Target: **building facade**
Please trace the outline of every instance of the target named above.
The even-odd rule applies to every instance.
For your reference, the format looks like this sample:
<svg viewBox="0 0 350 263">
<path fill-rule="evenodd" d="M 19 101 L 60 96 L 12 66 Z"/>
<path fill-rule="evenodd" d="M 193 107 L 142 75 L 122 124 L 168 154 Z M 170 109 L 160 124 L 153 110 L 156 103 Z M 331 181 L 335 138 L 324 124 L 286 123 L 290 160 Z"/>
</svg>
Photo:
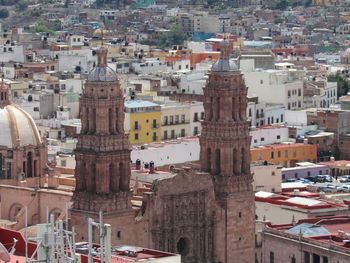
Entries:
<svg viewBox="0 0 350 263">
<path fill-rule="evenodd" d="M 73 206 L 71 210 L 71 221 L 77 232 L 77 240 L 87 240 L 86 217 L 97 219 L 101 210 L 106 224 L 111 224 L 113 245 L 127 244 L 148 247 L 181 254 L 183 263 L 212 262 L 232 263 L 238 261 L 244 263 L 254 262 L 255 253 L 255 212 L 249 149 L 250 139 L 247 118 L 246 120 L 247 90 L 242 75 L 235 65 L 230 62 L 227 46 L 224 41 L 220 60 L 213 66 L 204 92 L 205 104 L 205 118 L 200 141 L 201 151 L 200 155 L 201 171 L 186 167 L 174 170 L 171 175 L 154 181 L 151 187 L 135 185 L 131 192 L 130 185 L 130 153 L 128 141 L 123 129 L 124 115 L 123 111 L 124 101 L 117 77 L 114 71 L 107 67 L 106 60 L 107 51 L 103 48 L 98 50 L 98 66 L 90 72 L 81 101 L 82 132 L 78 137 L 76 155 L 76 187 L 73 197 Z M 94 231 L 94 239 L 98 240 L 98 231 Z"/>
<path fill-rule="evenodd" d="M 129 140 L 131 144 L 144 144 L 161 140 L 161 108 L 158 104 L 146 101 L 135 100 L 125 101 L 125 129 L 129 134 Z"/>
</svg>

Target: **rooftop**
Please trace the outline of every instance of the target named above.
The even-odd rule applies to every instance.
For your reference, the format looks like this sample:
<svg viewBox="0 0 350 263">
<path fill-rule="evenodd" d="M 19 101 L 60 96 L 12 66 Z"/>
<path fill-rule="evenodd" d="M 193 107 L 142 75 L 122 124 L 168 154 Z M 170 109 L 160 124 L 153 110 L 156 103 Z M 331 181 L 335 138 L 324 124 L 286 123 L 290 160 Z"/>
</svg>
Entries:
<svg viewBox="0 0 350 263">
<path fill-rule="evenodd" d="M 157 104 L 149 101 L 135 100 L 128 100 L 130 101 L 125 101 L 124 104 L 126 108 L 134 108 L 147 107 L 151 107 L 160 106 Z"/>
<path fill-rule="evenodd" d="M 334 249 L 339 249 L 343 252 L 350 253 L 350 245 L 348 241 L 350 236 L 350 216 L 346 215 L 342 216 L 323 217 L 299 220 L 296 224 L 273 225 L 268 223 L 266 231 L 269 232 L 271 231 L 275 233 L 279 232 L 281 235 L 286 236 L 286 235 L 300 242 L 301 237 L 305 241 L 309 241 L 315 244 L 318 243 L 318 245 Z M 333 244 L 330 247 L 330 241 Z"/>
</svg>

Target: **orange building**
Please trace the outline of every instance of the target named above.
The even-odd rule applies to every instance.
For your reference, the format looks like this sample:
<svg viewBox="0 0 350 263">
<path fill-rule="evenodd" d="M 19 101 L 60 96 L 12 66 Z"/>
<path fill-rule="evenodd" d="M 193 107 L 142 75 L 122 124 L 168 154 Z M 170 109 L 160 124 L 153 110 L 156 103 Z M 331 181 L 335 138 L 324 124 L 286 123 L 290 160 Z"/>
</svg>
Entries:
<svg viewBox="0 0 350 263">
<path fill-rule="evenodd" d="M 297 162 L 301 162 L 305 161 L 312 162 L 317 162 L 317 145 L 305 144 L 300 143 L 296 144 L 275 144 L 257 147 L 251 149 L 251 162 L 258 162 L 265 161 L 276 164 L 279 164 L 285 167 L 294 167 Z"/>
<path fill-rule="evenodd" d="M 184 60 L 189 60 L 190 62 L 190 67 L 195 68 L 197 64 L 205 60 L 209 59 L 215 61 L 219 59 L 220 57 L 220 52 L 218 51 L 208 51 L 192 53 L 192 50 L 184 48 L 185 47 L 179 46 L 174 46 L 172 50 L 169 50 L 169 52 L 165 58 L 165 61 L 169 67 L 173 65 L 177 62 Z"/>
</svg>

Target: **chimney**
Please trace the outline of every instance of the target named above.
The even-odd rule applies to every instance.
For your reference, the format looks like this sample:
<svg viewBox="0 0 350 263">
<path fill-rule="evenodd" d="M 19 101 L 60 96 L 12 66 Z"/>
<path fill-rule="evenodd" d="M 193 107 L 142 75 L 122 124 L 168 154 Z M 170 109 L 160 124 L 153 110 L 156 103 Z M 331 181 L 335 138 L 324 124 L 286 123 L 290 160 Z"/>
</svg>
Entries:
<svg viewBox="0 0 350 263">
<path fill-rule="evenodd" d="M 154 163 L 152 160 L 149 164 L 150 169 L 149 170 L 149 174 L 151 174 L 155 173 Z"/>
<path fill-rule="evenodd" d="M 140 170 L 141 168 L 141 161 L 142 160 L 138 159 L 136 161 L 136 170 Z"/>
</svg>

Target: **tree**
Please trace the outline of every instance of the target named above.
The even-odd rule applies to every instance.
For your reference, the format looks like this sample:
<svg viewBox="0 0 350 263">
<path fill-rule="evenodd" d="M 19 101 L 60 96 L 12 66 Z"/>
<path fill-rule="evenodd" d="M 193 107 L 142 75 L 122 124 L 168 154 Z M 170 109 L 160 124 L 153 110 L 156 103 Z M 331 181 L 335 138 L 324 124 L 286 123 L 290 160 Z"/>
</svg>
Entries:
<svg viewBox="0 0 350 263">
<path fill-rule="evenodd" d="M 328 81 L 331 82 L 337 82 L 337 89 L 338 97 L 345 95 L 349 92 L 349 82 L 346 78 L 339 74 L 335 74 L 337 75 L 332 75 L 328 76 Z"/>
<path fill-rule="evenodd" d="M 19 11 L 23 11 L 27 9 L 29 4 L 28 3 L 28 2 L 24 0 L 20 0 L 16 5 L 16 7 Z"/>
<path fill-rule="evenodd" d="M 1 9 L 0 10 L 0 18 L 7 18 L 9 16 L 9 12 L 7 8 L 3 8 Z"/>
<path fill-rule="evenodd" d="M 51 34 L 55 34 L 55 31 L 50 29 L 45 25 L 44 24 L 45 21 L 43 19 L 39 19 L 36 21 L 36 25 L 31 29 L 35 32 L 42 32 Z"/>
<path fill-rule="evenodd" d="M 164 33 L 160 36 L 160 46 L 163 47 L 168 47 L 174 45 L 182 45 L 185 39 L 186 40 L 187 40 L 189 36 L 184 32 L 182 27 L 180 26 L 174 26 L 171 31 Z"/>
</svg>

